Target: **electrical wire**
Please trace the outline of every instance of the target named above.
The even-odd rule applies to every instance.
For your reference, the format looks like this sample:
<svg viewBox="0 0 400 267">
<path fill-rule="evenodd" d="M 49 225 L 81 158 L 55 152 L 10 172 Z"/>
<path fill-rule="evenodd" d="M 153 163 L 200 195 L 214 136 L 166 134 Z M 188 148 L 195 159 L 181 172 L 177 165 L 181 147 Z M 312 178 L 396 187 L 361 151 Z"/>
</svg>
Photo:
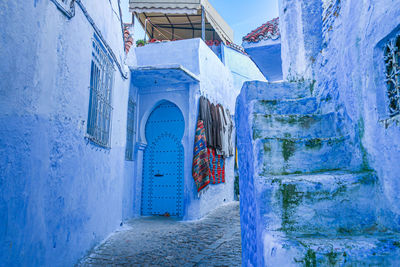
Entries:
<svg viewBox="0 0 400 267">
<path fill-rule="evenodd" d="M 87 20 L 91 25 L 95 32 L 102 42 L 108 52 L 112 58 L 115 64 L 116 64 L 121 75 L 124 79 L 128 79 L 128 73 L 124 72 L 121 65 L 111 47 L 109 46 L 101 32 L 88 12 L 86 8 L 81 1 L 82 0 L 71 0 L 70 7 L 70 11 L 66 10 L 57 0 L 51 0 L 62 13 L 69 19 L 70 19 L 75 16 L 75 11 L 74 2 L 78 5 L 85 16 Z M 123 33 L 122 14 L 121 16 L 122 38 L 124 37 Z"/>
<path fill-rule="evenodd" d="M 110 54 L 118 68 L 121 74 L 124 79 L 128 79 L 128 74 L 123 71 L 121 65 L 117 59 L 113 51 L 106 41 L 101 32 L 95 23 L 93 19 L 87 11 L 81 0 L 77 0 L 74 2 L 76 2 L 86 17 L 88 21 L 91 25 L 103 43 L 107 50 Z"/>
</svg>

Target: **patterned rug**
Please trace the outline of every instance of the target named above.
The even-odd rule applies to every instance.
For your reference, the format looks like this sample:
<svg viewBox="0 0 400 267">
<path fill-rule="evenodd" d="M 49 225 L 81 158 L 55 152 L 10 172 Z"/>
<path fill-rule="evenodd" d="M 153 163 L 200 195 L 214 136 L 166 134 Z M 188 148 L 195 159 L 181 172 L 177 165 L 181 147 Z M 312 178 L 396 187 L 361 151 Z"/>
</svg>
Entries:
<svg viewBox="0 0 400 267">
<path fill-rule="evenodd" d="M 193 159 L 192 172 L 193 177 L 196 184 L 197 190 L 199 192 L 207 187 L 210 183 L 209 176 L 210 171 L 209 168 L 209 158 L 206 143 L 206 139 L 204 126 L 202 120 L 198 120 L 197 125 L 195 138 Z"/>
</svg>

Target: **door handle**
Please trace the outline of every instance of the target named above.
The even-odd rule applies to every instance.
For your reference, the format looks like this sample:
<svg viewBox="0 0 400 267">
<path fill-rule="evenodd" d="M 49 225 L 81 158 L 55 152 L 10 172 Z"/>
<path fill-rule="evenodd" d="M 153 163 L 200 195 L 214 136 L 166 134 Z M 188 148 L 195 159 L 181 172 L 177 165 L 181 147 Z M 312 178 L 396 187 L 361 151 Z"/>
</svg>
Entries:
<svg viewBox="0 0 400 267">
<path fill-rule="evenodd" d="M 155 177 L 163 177 L 165 175 L 161 174 L 155 174 Z"/>
</svg>

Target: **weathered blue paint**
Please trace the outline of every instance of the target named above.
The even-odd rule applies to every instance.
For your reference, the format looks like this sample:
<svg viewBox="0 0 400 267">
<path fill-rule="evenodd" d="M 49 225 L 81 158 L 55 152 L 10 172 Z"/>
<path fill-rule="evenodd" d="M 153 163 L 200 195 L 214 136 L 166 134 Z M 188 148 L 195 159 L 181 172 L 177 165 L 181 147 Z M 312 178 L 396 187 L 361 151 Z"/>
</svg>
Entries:
<svg viewBox="0 0 400 267">
<path fill-rule="evenodd" d="M 400 183 L 397 174 L 399 170 L 397 166 L 393 161 L 399 158 L 400 154 L 397 149 L 400 132 L 394 121 L 384 125 L 388 118 L 386 89 L 384 72 L 383 47 L 384 40 L 395 33 L 399 32 L 399 23 L 395 19 L 400 15 L 399 1 L 384 1 L 377 3 L 370 1 L 363 3 L 356 1 L 330 1 L 332 4 L 329 10 L 328 0 L 322 11 L 323 28 L 318 36 L 323 42 L 316 42 L 316 47 L 307 49 L 306 51 L 320 51 L 313 60 L 309 60 L 308 66 L 312 67 L 314 75 L 311 79 L 316 80 L 314 94 L 322 100 L 320 105 L 322 110 L 327 112 L 337 110 L 342 114 L 346 114 L 345 126 L 361 138 L 364 154 L 364 161 L 371 168 L 377 171 L 379 179 L 382 183 L 388 206 L 383 210 L 382 222 L 389 224 L 391 228 L 400 228 L 400 214 L 399 195 Z M 293 43 L 300 39 L 307 39 L 312 33 L 299 34 L 287 28 L 286 40 L 292 43 L 292 47 L 287 49 L 294 49 Z M 296 66 L 302 60 L 299 56 L 296 60 L 292 53 L 292 59 L 286 58 L 283 63 L 284 66 Z M 293 20 L 282 10 L 290 5 L 288 1 L 281 1 L 282 22 Z M 320 27 L 311 16 L 304 23 L 316 28 Z"/>
<path fill-rule="evenodd" d="M 245 49 L 246 51 L 254 61 L 260 69 L 269 82 L 274 82 L 283 80 L 282 68 L 281 51 L 281 44 L 280 44 L 266 45 L 262 46 L 246 47 Z"/>
<path fill-rule="evenodd" d="M 7 26 L 0 29 L 0 126 L 0 261 L 2 266 L 71 266 L 90 249 L 118 227 L 123 220 L 132 216 L 132 190 L 134 163 L 124 161 L 127 107 L 130 84 L 116 70 L 113 91 L 113 101 L 111 149 L 107 150 L 94 146 L 85 139 L 88 109 L 93 29 L 78 8 L 73 19 L 67 20 L 51 1 L 30 1 L 0 1 L 0 23 Z M 118 16 L 110 9 L 118 10 L 117 1 L 99 0 L 84 3 L 119 60 L 124 57 L 121 28 Z"/>
<path fill-rule="evenodd" d="M 146 123 L 145 133 L 148 146 L 144 150 L 143 177 L 142 204 L 142 215 L 160 215 L 168 213 L 172 216 L 183 217 L 183 185 L 184 179 L 183 175 L 184 169 L 184 159 L 183 161 L 184 152 L 181 140 L 183 136 L 185 124 L 182 114 L 178 107 L 172 103 L 168 102 L 163 102 L 156 107 L 152 112 Z"/>
<path fill-rule="evenodd" d="M 268 84 L 257 82 L 246 83 L 238 99 L 236 119 L 243 126 L 238 129 L 238 140 L 240 175 L 247 180 L 241 181 L 241 208 L 250 211 L 241 215 L 244 265 L 249 266 L 342 266 L 346 265 L 365 266 L 398 266 L 400 261 L 398 241 L 400 228 L 398 165 L 393 164 L 399 157 L 397 119 L 388 118 L 383 53 L 383 44 L 390 36 L 399 33 L 399 22 L 394 19 L 400 16 L 399 1 L 368 2 L 331 0 L 299 1 L 280 0 L 280 16 L 282 39 L 283 78 L 291 83 Z"/>
<path fill-rule="evenodd" d="M 59 11 L 51 1 L 32 1 L 30 5 L 19 1 L 0 1 L 0 23 L 7 26 L 0 29 L 0 157 L 0 262 L 7 266 L 70 266 L 119 226 L 124 219 L 140 216 L 143 166 L 143 152 L 148 144 L 145 133 L 146 123 L 153 109 L 165 100 L 177 105 L 185 121 L 185 126 L 181 143 L 183 147 L 183 220 L 199 219 L 220 205 L 233 200 L 234 166 L 233 157 L 226 160 L 226 183 L 213 186 L 199 199 L 191 174 L 192 157 L 199 98 L 201 94 L 208 95 L 211 100 L 225 105 L 233 113 L 236 99 L 243 81 L 249 79 L 264 79 L 250 59 L 236 52 L 240 60 L 224 65 L 219 57 L 200 39 L 154 44 L 131 50 L 129 56 L 125 57 L 117 0 L 82 1 L 124 71 L 142 74 L 143 80 L 124 79 L 116 66 L 112 97 L 112 118 L 111 149 L 104 149 L 94 145 L 85 138 L 89 105 L 90 65 L 92 57 L 92 40 L 95 30 L 78 7 L 75 16 L 69 20 Z M 134 161 L 125 161 L 125 153 L 128 97 L 137 102 L 137 119 Z M 161 69 L 150 70 L 139 67 L 163 65 Z M 179 65 L 183 68 L 170 68 Z"/>
<path fill-rule="evenodd" d="M 244 82 L 254 80 L 263 81 L 267 81 L 266 77 L 259 68 L 248 55 L 243 54 L 229 47 L 222 45 L 222 60 L 225 65 L 231 70 L 234 81 L 235 88 L 241 88 Z"/>
<path fill-rule="evenodd" d="M 257 79 L 266 81 L 264 77 L 249 57 L 229 48 L 223 46 L 224 52 L 223 62 L 201 39 L 186 40 L 163 43 L 156 43 L 136 48 L 138 66 L 131 69 L 135 76 L 132 81 L 134 85 L 139 87 L 138 91 L 139 123 L 137 154 L 137 174 L 135 194 L 135 214 L 140 214 L 141 182 L 143 151 L 148 143 L 145 137 L 145 124 L 153 109 L 161 102 L 167 100 L 177 105 L 182 112 L 185 122 L 185 132 L 182 141 L 184 149 L 184 185 L 183 220 L 199 219 L 220 205 L 233 200 L 234 164 L 233 158 L 227 158 L 226 163 L 226 184 L 212 185 L 199 199 L 191 173 L 192 169 L 193 146 L 198 108 L 198 100 L 201 94 L 208 96 L 214 103 L 220 103 L 229 108 L 233 115 L 236 97 L 244 81 Z"/>
</svg>

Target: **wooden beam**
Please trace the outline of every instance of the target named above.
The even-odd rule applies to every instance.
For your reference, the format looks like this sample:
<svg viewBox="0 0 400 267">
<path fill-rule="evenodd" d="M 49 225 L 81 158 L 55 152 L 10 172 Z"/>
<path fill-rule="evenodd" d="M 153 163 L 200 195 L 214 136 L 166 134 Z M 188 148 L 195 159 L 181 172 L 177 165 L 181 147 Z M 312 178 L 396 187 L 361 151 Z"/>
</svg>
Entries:
<svg viewBox="0 0 400 267">
<path fill-rule="evenodd" d="M 165 14 L 165 16 L 172 28 L 172 36 L 171 38 L 173 41 L 174 37 L 174 26 L 170 20 L 167 14 Z"/>
<path fill-rule="evenodd" d="M 196 37 L 195 36 L 195 33 L 194 26 L 190 19 L 190 18 L 186 13 L 186 16 L 193 30 L 192 31 L 192 38 Z"/>
</svg>

